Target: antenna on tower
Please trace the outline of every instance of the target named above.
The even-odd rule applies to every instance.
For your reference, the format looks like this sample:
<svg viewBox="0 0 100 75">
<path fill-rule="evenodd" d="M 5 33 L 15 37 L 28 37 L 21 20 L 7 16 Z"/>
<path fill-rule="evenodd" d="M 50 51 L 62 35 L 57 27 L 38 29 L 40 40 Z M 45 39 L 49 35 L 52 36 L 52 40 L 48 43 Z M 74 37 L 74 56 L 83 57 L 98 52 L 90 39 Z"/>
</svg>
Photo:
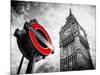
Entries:
<svg viewBox="0 0 100 75">
<path fill-rule="evenodd" d="M 70 10 L 70 15 L 72 15 L 72 12 L 70 7 L 69 12 Z"/>
<path fill-rule="evenodd" d="M 67 21 L 70 17 L 74 16 L 73 15 L 70 7 L 69 9 L 69 15 L 66 19 Z"/>
</svg>

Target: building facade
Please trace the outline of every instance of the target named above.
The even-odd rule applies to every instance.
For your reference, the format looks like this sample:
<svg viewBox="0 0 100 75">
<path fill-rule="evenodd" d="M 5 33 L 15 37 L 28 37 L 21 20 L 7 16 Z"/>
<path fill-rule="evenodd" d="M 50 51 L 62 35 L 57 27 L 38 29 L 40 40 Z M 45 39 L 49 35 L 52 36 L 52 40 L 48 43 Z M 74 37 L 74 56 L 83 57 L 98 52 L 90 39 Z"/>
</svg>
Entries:
<svg viewBox="0 0 100 75">
<path fill-rule="evenodd" d="M 61 26 L 60 35 L 60 71 L 67 71 L 82 70 L 88 70 L 93 69 L 93 65 L 90 53 L 89 51 L 90 49 L 88 41 L 86 32 L 85 31 L 81 25 L 79 24 L 77 20 L 74 16 L 71 11 L 71 8 L 70 11 L 68 12 L 70 12 L 68 17 L 65 19 L 67 20 L 64 26 L 62 28 Z"/>
</svg>

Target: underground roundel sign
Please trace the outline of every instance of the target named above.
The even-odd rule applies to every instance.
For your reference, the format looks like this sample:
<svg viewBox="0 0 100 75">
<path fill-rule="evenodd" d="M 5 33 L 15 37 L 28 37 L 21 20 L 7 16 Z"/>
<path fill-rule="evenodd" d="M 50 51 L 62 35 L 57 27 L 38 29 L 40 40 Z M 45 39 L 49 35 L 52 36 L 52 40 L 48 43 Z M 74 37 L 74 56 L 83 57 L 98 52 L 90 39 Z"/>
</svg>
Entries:
<svg viewBox="0 0 100 75">
<path fill-rule="evenodd" d="M 32 42 L 32 43 L 39 52 L 44 55 L 48 55 L 53 52 L 53 49 L 55 48 L 53 48 L 51 40 L 49 35 L 45 29 L 39 24 L 35 22 L 32 22 L 29 28 L 29 35 Z"/>
</svg>

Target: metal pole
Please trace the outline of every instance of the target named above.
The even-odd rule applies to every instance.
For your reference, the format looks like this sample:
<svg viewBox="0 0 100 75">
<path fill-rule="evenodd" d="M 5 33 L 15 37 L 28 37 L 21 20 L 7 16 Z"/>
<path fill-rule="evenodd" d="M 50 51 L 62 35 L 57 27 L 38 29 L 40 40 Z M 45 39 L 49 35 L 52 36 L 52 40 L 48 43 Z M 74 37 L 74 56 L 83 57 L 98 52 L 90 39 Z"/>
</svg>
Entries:
<svg viewBox="0 0 100 75">
<path fill-rule="evenodd" d="M 29 62 L 27 67 L 26 74 L 29 74 L 34 73 L 34 68 L 36 60 L 36 58 L 37 54 L 33 54 L 35 55 L 31 55 Z"/>
<path fill-rule="evenodd" d="M 19 74 L 21 69 L 24 57 L 25 56 L 22 56 L 20 64 L 18 68 L 17 74 Z"/>
</svg>

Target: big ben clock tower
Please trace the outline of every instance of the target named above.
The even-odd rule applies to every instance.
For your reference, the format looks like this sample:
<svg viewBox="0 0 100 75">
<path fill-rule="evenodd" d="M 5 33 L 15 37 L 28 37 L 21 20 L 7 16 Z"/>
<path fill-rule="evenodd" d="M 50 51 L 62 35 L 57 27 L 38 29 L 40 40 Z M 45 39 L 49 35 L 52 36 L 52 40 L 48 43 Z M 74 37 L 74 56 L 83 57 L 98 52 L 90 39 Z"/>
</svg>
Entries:
<svg viewBox="0 0 100 75">
<path fill-rule="evenodd" d="M 71 8 L 70 11 L 69 15 L 66 19 L 67 21 L 65 25 L 61 28 L 60 35 L 60 71 L 67 71 L 82 70 L 87 70 L 94 69 L 93 66 L 92 60 L 91 57 L 89 49 L 90 51 L 90 49 L 87 37 L 87 35 L 84 29 L 83 28 L 78 22 L 74 16 L 71 11 Z"/>
</svg>

